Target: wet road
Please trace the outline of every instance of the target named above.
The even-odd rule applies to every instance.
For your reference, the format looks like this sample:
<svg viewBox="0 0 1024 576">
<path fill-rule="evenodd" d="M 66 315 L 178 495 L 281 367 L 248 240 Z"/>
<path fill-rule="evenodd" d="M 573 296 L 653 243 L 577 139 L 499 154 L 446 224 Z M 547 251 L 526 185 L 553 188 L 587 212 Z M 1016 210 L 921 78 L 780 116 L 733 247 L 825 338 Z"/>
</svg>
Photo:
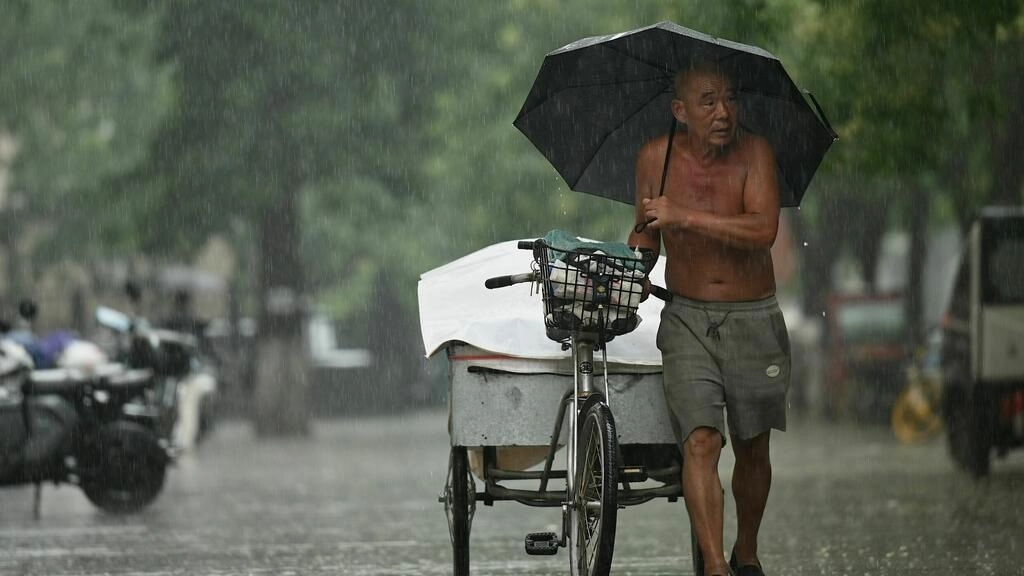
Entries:
<svg viewBox="0 0 1024 576">
<path fill-rule="evenodd" d="M 442 506 L 437 502 L 447 463 L 447 437 L 443 412 L 422 412 L 391 418 L 359 418 L 319 423 L 311 440 L 259 442 L 243 424 L 224 424 L 197 453 L 187 455 L 171 470 L 165 491 L 151 508 L 136 516 L 118 517 L 101 514 L 72 486 L 44 487 L 41 519 L 33 520 L 30 489 L 0 489 L 0 575 L 336 575 L 372 575 L 451 574 L 450 547 Z M 992 478 L 977 484 L 951 467 L 942 439 L 923 446 L 901 446 L 883 429 L 863 429 L 795 419 L 790 432 L 773 436 L 774 486 L 762 532 L 761 558 L 770 576 L 825 575 L 1020 574 L 1024 548 L 1024 454 L 995 463 Z M 555 529 L 558 512 L 501 502 L 492 507 L 478 506 L 471 543 L 474 575 L 567 574 L 568 556 L 530 557 L 522 553 L 525 532 Z M 686 514 L 683 504 L 661 500 L 621 510 L 613 574 L 628 575 L 690 574 Z M 723 479 L 728 483 L 731 460 L 722 462 Z M 727 522 L 727 547 L 735 523 Z"/>
</svg>

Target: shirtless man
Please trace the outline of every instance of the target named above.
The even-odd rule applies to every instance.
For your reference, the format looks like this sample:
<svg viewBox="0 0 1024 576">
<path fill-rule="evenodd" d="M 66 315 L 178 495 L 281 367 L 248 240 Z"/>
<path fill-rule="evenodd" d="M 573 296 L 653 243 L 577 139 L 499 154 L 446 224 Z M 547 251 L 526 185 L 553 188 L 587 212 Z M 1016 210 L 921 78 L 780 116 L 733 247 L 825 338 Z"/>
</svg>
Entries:
<svg viewBox="0 0 1024 576">
<path fill-rule="evenodd" d="M 737 123 L 737 94 L 731 80 L 712 65 L 700 63 L 676 75 L 672 112 L 683 128 L 674 136 L 663 195 L 659 195 L 669 139 L 666 135 L 646 143 L 637 157 L 636 225 L 628 242 L 655 258 L 663 240 L 667 257 L 665 281 L 674 298 L 663 310 L 657 341 L 663 357 L 665 394 L 675 432 L 684 454 L 682 478 L 685 501 L 704 558 L 706 575 L 727 575 L 762 576 L 756 542 L 771 483 L 769 441 L 771 428 L 786 429 L 786 396 L 790 371 L 789 344 L 784 320 L 774 296 L 775 284 L 770 248 L 777 233 L 780 207 L 773 149 L 765 139 L 742 130 Z M 723 407 L 728 416 L 728 428 L 736 457 L 731 486 L 736 503 L 738 531 L 727 565 L 723 543 L 724 498 L 717 467 L 726 439 Z"/>
</svg>

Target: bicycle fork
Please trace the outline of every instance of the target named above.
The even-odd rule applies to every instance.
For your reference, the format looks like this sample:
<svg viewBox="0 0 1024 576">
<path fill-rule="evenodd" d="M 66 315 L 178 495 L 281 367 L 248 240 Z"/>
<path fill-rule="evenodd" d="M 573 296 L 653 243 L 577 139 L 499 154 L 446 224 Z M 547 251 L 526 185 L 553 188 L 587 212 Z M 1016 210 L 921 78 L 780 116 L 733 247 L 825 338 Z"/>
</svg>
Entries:
<svg viewBox="0 0 1024 576">
<path fill-rule="evenodd" d="M 574 392 L 572 398 L 572 408 L 569 412 L 567 451 L 566 501 L 562 503 L 563 519 L 562 547 L 566 544 L 566 537 L 570 529 L 568 524 L 570 520 L 569 508 L 573 503 L 576 493 L 576 475 L 578 463 L 579 427 L 581 402 L 593 393 L 597 392 L 594 381 L 594 350 L 596 346 L 594 340 L 573 335 L 570 341 L 574 366 Z M 607 389 L 607 361 L 606 352 L 602 347 L 602 364 L 604 372 L 605 384 Z"/>
<path fill-rule="evenodd" d="M 559 538 L 553 533 L 537 533 L 527 535 L 527 552 L 531 554 L 554 554 L 556 550 L 551 544 L 557 543 L 557 547 L 565 547 L 571 530 L 569 509 L 574 503 L 576 496 L 576 469 L 578 461 L 579 423 L 579 412 L 582 402 L 591 394 L 598 391 L 595 386 L 593 368 L 595 340 L 574 336 L 570 340 L 574 370 L 573 390 L 567 391 L 558 414 L 548 457 L 545 463 L 539 490 L 545 492 L 550 474 L 558 438 L 563 427 L 567 424 L 568 428 L 566 447 L 567 460 L 566 477 L 566 497 L 561 506 L 563 521 L 562 532 Z M 603 350 L 602 361 L 606 390 L 607 388 L 607 352 Z"/>
</svg>

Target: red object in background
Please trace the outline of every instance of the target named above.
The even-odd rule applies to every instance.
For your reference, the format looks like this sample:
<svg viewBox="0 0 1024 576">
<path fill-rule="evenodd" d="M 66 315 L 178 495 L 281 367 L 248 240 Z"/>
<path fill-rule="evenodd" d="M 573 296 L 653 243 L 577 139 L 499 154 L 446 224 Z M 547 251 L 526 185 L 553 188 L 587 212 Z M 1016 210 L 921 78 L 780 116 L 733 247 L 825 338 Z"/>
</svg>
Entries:
<svg viewBox="0 0 1024 576">
<path fill-rule="evenodd" d="M 1016 438 L 1024 438 L 1024 390 L 1014 390 L 1014 392 L 1008 394 L 1001 398 L 999 404 L 999 420 L 1005 425 L 1009 426 Z"/>
<path fill-rule="evenodd" d="M 828 366 L 827 387 L 833 404 L 845 404 L 852 394 L 871 394 L 878 391 L 869 389 L 848 389 L 851 383 L 862 377 L 870 381 L 866 383 L 875 388 L 896 383 L 877 381 L 883 379 L 898 378 L 911 355 L 912 347 L 908 340 L 903 297 L 897 294 L 833 294 L 828 298 L 826 315 Z"/>
</svg>

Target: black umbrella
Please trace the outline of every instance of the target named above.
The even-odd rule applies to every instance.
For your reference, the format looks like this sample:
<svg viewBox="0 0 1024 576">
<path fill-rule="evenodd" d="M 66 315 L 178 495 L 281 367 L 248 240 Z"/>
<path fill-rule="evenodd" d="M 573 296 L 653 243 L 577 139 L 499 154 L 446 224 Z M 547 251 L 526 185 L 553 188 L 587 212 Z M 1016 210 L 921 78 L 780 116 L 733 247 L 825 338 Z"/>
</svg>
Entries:
<svg viewBox="0 0 1024 576">
<path fill-rule="evenodd" d="M 779 59 L 759 48 L 717 38 L 668 22 L 614 35 L 581 39 L 548 54 L 514 124 L 541 151 L 572 189 L 633 204 L 636 154 L 645 142 L 670 130 L 675 124 L 670 108 L 675 73 L 696 59 L 716 63 L 731 77 L 738 91 L 740 126 L 769 140 L 774 148 L 778 165 L 780 194 L 782 206 L 797 206 L 828 148 L 837 137 L 812 96 L 813 109 L 785 71 Z"/>
</svg>

